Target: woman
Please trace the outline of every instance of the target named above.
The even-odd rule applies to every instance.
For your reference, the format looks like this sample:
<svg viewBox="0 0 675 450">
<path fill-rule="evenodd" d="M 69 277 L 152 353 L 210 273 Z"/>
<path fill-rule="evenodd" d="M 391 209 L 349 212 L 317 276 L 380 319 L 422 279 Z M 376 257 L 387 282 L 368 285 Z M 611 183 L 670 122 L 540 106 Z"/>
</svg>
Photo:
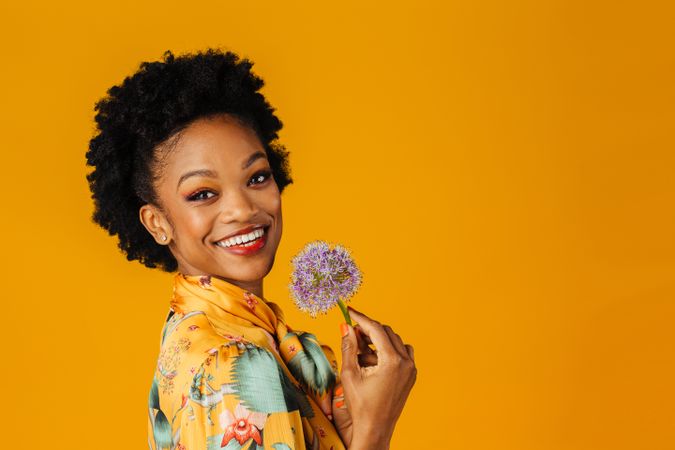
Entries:
<svg viewBox="0 0 675 450">
<path fill-rule="evenodd" d="M 413 350 L 392 329 L 350 308 L 355 328 L 341 323 L 343 367 L 338 374 L 335 354 L 312 335 L 289 327 L 279 306 L 263 297 L 263 279 L 271 270 L 282 233 L 281 191 L 291 182 L 285 148 L 276 141 L 282 124 L 259 90 L 265 82 L 250 71 L 253 64 L 231 52 L 212 49 L 176 57 L 168 50 L 162 61 L 141 63 L 139 71 L 108 91 L 108 95 L 96 104 L 97 133 L 90 141 L 86 162 L 95 168 L 88 177 L 96 208 L 92 219 L 119 239 L 119 248 L 132 260 L 175 274 L 170 310 L 161 335 L 159 357 L 150 392 L 148 424 L 150 449 L 262 448 L 285 449 L 387 449 L 394 427 L 416 378 Z"/>
</svg>

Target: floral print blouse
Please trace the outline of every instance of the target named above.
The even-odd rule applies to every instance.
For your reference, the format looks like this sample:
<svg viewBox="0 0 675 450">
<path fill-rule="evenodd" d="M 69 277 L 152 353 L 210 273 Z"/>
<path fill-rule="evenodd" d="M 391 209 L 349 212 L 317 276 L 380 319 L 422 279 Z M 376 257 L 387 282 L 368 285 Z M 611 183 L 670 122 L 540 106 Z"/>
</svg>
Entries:
<svg viewBox="0 0 675 450">
<path fill-rule="evenodd" d="M 293 329 L 285 323 L 282 311 L 278 306 L 226 281 L 210 276 L 184 275 L 179 272 L 175 276 L 170 310 L 161 335 L 159 356 L 149 395 L 148 442 L 150 450 L 263 449 L 286 450 L 292 449 L 345 450 L 344 446 L 334 426 L 318 405 L 325 401 L 340 379 L 334 352 L 328 346 L 320 344 L 314 335 Z"/>
</svg>

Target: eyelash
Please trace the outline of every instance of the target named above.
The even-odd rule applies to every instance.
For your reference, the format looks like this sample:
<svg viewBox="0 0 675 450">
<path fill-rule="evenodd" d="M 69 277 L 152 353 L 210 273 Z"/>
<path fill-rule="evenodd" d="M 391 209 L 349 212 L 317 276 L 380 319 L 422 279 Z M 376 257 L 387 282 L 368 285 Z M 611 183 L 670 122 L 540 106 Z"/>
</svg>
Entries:
<svg viewBox="0 0 675 450">
<path fill-rule="evenodd" d="M 197 198 L 202 194 L 212 192 L 209 190 L 200 190 L 188 196 L 187 199 L 189 201 L 197 201 L 206 200 L 212 197 L 204 198 Z M 256 184 L 262 184 L 269 180 L 272 175 L 272 172 L 268 170 L 262 170 L 253 175 L 251 179 L 257 178 L 261 176 L 265 176 L 265 180 Z"/>
</svg>

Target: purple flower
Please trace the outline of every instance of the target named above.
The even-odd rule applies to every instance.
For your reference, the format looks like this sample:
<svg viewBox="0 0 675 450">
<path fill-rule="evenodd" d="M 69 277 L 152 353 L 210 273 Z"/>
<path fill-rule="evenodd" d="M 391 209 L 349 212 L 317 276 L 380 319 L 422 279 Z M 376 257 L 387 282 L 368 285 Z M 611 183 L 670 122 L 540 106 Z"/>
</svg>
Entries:
<svg viewBox="0 0 675 450">
<path fill-rule="evenodd" d="M 332 250 L 327 242 L 321 241 L 315 241 L 307 244 L 304 249 L 292 259 L 293 271 L 291 276 L 292 280 L 289 286 L 290 291 L 298 308 L 309 313 L 314 318 L 319 312 L 324 314 L 335 305 L 339 305 L 346 315 L 346 309 L 340 300 L 346 300 L 357 291 L 362 281 L 362 275 L 346 248 L 336 244 Z"/>
</svg>

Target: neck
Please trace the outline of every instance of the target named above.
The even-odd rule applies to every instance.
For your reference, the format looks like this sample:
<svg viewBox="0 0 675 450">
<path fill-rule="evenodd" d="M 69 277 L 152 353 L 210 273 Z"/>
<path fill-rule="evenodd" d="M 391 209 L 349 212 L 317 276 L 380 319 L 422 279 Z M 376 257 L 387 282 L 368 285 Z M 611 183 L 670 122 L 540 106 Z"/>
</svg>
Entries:
<svg viewBox="0 0 675 450">
<path fill-rule="evenodd" d="M 214 275 L 211 275 L 214 277 L 235 285 L 245 290 L 254 294 L 259 298 L 263 299 L 263 281 L 262 279 L 250 281 L 245 281 L 230 279 Z"/>
<path fill-rule="evenodd" d="M 221 276 L 211 275 L 212 277 L 217 278 L 237 286 L 252 293 L 263 300 L 263 278 L 250 281 L 244 281 L 226 278 Z M 197 270 L 194 270 L 187 266 L 179 263 L 177 271 L 185 275 L 196 275 L 201 276 L 206 274 Z"/>
</svg>

